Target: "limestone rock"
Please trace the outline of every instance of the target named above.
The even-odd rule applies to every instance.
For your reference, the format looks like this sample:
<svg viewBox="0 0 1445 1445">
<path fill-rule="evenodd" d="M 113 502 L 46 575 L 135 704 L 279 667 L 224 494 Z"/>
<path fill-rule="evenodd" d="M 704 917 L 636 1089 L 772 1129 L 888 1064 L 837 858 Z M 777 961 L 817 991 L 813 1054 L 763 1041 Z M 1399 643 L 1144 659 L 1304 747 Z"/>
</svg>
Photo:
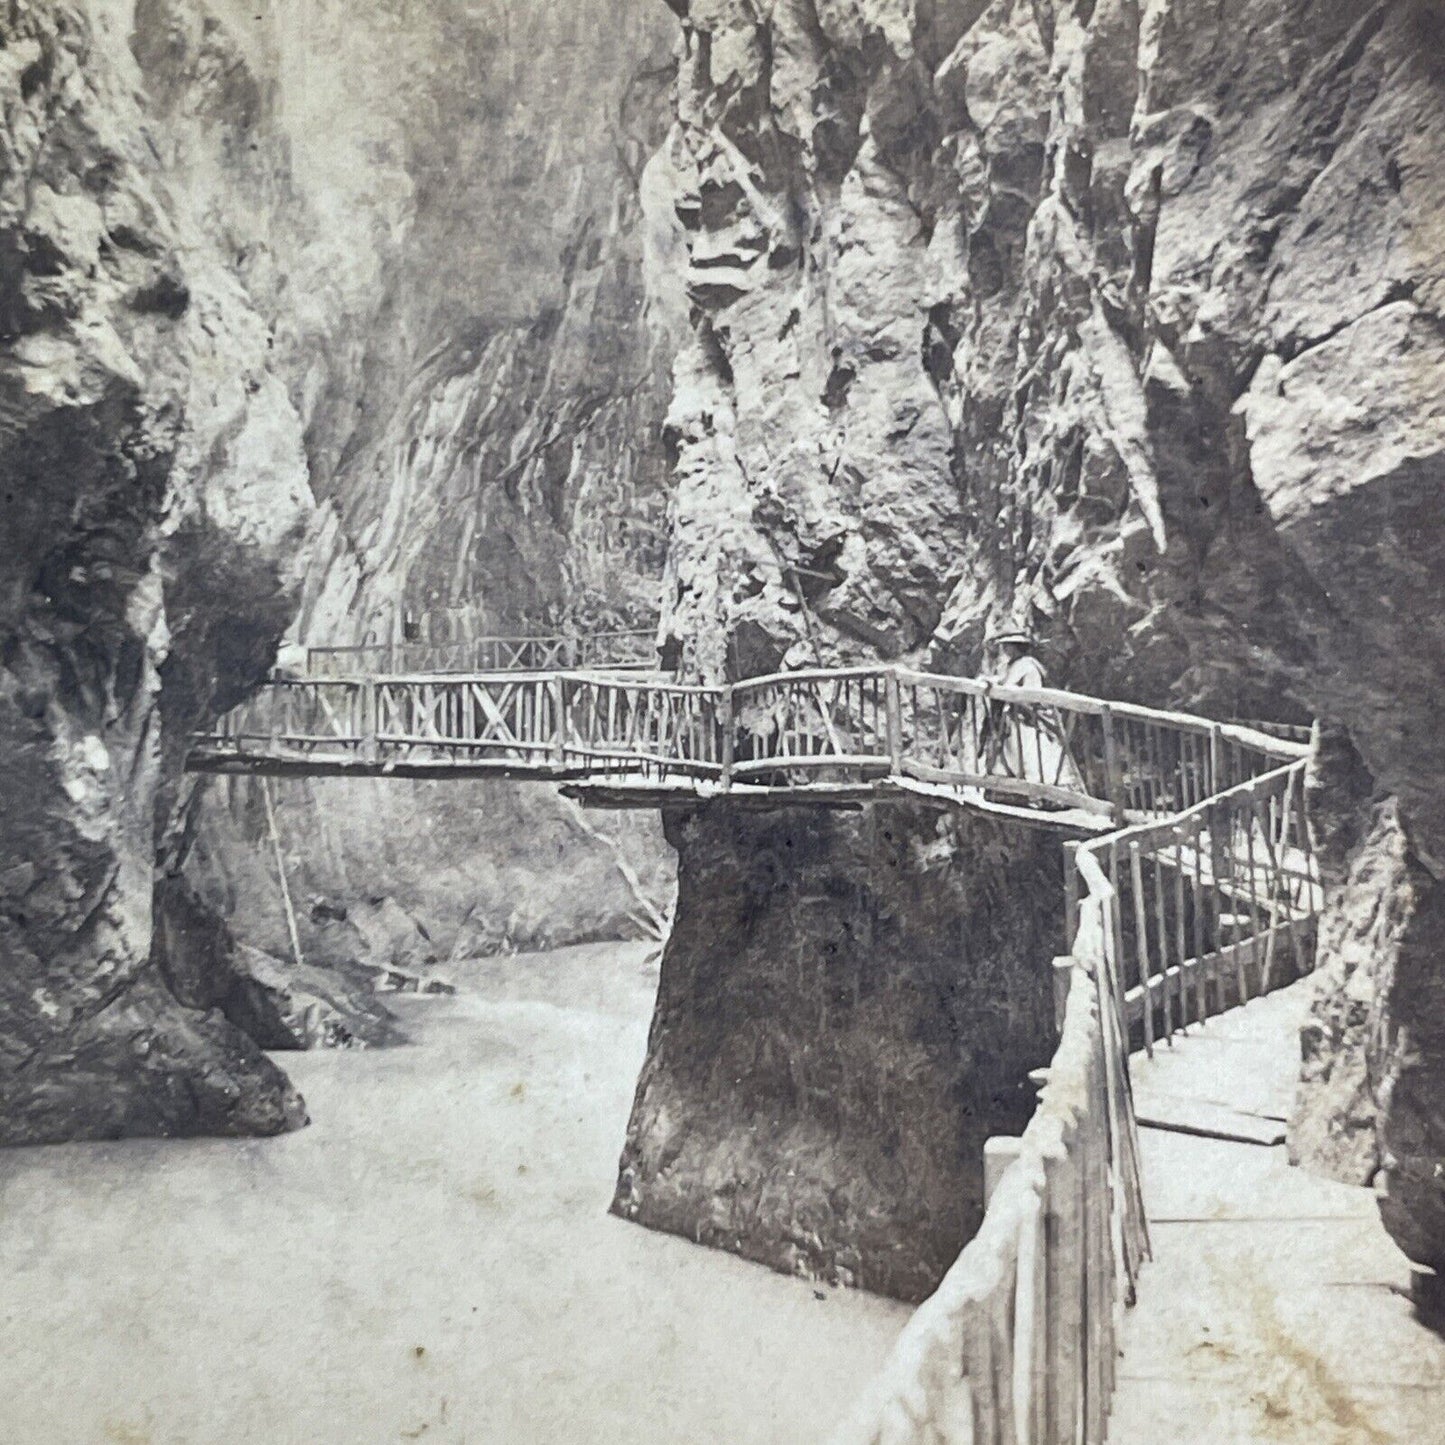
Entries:
<svg viewBox="0 0 1445 1445">
<path fill-rule="evenodd" d="M 680 860 L 679 910 L 663 959 L 657 1009 L 621 1164 L 613 1212 L 795 1273 L 917 1300 L 932 1290 L 982 1216 L 982 1142 L 989 1134 L 1019 1132 L 1033 1109 L 1028 1071 L 1048 1061 L 1054 1046 L 1050 959 L 1062 948 L 1062 849 L 1048 832 L 888 805 L 852 817 L 799 807 L 751 814 L 718 802 L 667 823 Z"/>
<path fill-rule="evenodd" d="M 131 43 L 163 161 L 273 330 L 273 364 L 303 422 L 312 487 L 320 503 L 289 648 L 393 639 L 403 614 L 437 613 L 440 636 L 652 625 L 666 546 L 667 466 L 660 431 L 669 378 L 667 337 L 678 305 L 653 294 L 641 265 L 653 226 L 645 189 L 672 78 L 672 17 L 654 0 L 571 0 L 512 11 L 450 0 L 418 6 L 402 0 L 310 0 L 249 10 L 197 0 L 141 0 Z M 360 915 L 372 897 L 391 896 L 446 948 L 465 913 L 485 922 L 480 947 L 567 942 L 625 930 L 630 899 L 605 850 L 571 824 L 569 812 L 540 788 L 361 787 L 331 781 L 276 789 L 282 837 L 307 837 L 299 887 Z M 191 874 L 218 907 L 242 892 L 261 906 L 229 915 L 241 940 L 284 957 L 267 891 L 237 881 L 272 866 L 239 801 L 215 787 L 202 805 L 214 872 Z M 626 845 L 650 873 L 667 855 L 657 826 L 633 819 Z M 519 901 L 515 880 L 541 875 L 548 897 Z M 575 863 L 587 876 L 574 894 L 566 886 Z"/>
<path fill-rule="evenodd" d="M 153 975 L 146 974 L 112 1001 L 60 1028 L 32 1035 L 37 1041 L 20 1070 L 0 1075 L 0 1144 L 32 1144 L 140 1136 L 273 1135 L 307 1124 L 304 1102 L 284 1074 L 261 1053 L 257 1044 L 215 1012 L 203 1013 L 183 1008 Z"/>
<path fill-rule="evenodd" d="M 273 1132 L 304 1120 L 301 1103 L 278 1070 L 219 1016 L 190 1013 L 164 988 L 151 963 L 151 882 L 158 848 L 168 845 L 171 804 L 186 732 L 259 679 L 295 601 L 308 503 L 299 418 L 269 370 L 267 328 L 159 171 L 113 16 L 59 0 L 41 0 L 4 20 L 0 76 L 0 456 L 8 525 L 0 556 L 0 752 L 0 873 L 7 881 L 0 899 L 0 1078 L 7 1143 L 148 1132 Z"/>
<path fill-rule="evenodd" d="M 238 942 L 228 924 L 211 909 L 182 878 L 164 879 L 157 889 L 155 951 L 157 964 L 170 990 L 189 1008 L 218 1011 L 264 1049 L 283 1050 L 323 1046 L 375 1045 L 396 1042 L 401 1036 L 393 1018 L 375 996 L 376 971 L 349 959 L 329 958 L 323 966 L 280 959 Z"/>
<path fill-rule="evenodd" d="M 1430 916 L 1444 869 L 1445 556 L 1433 499 L 1441 492 L 1445 198 L 1434 159 L 1445 144 L 1445 11 L 1433 1 L 1236 0 L 1211 8 L 1180 0 L 910 6 L 862 0 L 853 5 L 687 6 L 669 173 L 690 270 L 691 334 L 676 365 L 670 419 L 676 503 L 667 624 L 693 672 L 716 678 L 802 661 L 908 656 L 973 672 L 991 622 L 1027 620 L 1038 632 L 1052 681 L 1118 697 L 1291 722 L 1322 714 L 1345 728 L 1379 797 L 1394 795 L 1412 863 L 1406 874 L 1386 868 L 1367 828 L 1344 860 L 1322 956 L 1327 977 L 1364 995 L 1371 1034 L 1395 1040 L 1396 1063 L 1360 1074 L 1356 1008 L 1314 1026 L 1310 1079 L 1349 1075 L 1339 1126 L 1353 1139 L 1332 1165 L 1363 1173 L 1371 1152 L 1365 1120 L 1376 1113 L 1392 1228 L 1419 1258 L 1445 1249 L 1437 1208 L 1422 1192 L 1445 1120 L 1433 1035 L 1434 981 L 1445 976 L 1438 940 L 1407 929 L 1398 967 L 1362 971 L 1364 885 L 1409 886 L 1413 916 Z M 1318 1115 L 1311 1136 L 1328 1160 L 1339 1142 Z"/>
</svg>

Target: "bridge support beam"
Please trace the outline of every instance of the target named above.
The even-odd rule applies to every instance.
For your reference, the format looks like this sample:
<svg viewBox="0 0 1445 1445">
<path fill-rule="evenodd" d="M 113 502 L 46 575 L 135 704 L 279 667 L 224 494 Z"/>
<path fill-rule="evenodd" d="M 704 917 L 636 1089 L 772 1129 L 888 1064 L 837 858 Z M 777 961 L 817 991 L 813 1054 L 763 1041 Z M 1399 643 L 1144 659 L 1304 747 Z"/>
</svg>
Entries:
<svg viewBox="0 0 1445 1445">
<path fill-rule="evenodd" d="M 885 803 L 846 815 L 792 807 L 759 813 L 719 800 L 666 820 L 681 866 L 677 918 L 664 958 L 655 1018 L 619 1171 L 614 1213 L 795 1273 L 915 1300 L 929 1294 L 980 1220 L 984 1197 L 984 1141 L 993 1134 L 1021 1132 L 1035 1102 L 1028 1072 L 1048 1062 L 1055 1041 L 1050 960 L 1062 950 L 1062 848 L 1057 835 L 1005 821 Z"/>
</svg>

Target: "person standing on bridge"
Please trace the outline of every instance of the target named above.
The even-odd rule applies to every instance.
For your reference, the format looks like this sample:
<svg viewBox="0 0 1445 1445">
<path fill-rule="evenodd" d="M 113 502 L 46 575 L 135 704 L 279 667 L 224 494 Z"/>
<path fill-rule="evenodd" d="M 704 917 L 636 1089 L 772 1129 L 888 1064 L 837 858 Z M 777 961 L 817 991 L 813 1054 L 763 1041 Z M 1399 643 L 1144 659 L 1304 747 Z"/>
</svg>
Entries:
<svg viewBox="0 0 1445 1445">
<path fill-rule="evenodd" d="M 987 773 L 1081 793 L 1086 791 L 1082 774 L 1069 753 L 1065 730 L 1054 707 L 998 699 L 989 703 L 982 754 Z M 1031 633 L 1018 627 L 997 633 L 990 639 L 1000 654 L 1001 666 L 988 680 L 997 687 L 1040 690 L 1046 686 L 1046 673 L 1035 653 L 1035 641 Z"/>
<path fill-rule="evenodd" d="M 1020 628 L 999 633 L 991 639 L 1001 658 L 1001 666 L 991 680 L 1001 686 L 1042 689 L 1045 685 L 1045 673 L 1042 665 L 1034 655 L 1034 639 L 1030 633 Z"/>
</svg>

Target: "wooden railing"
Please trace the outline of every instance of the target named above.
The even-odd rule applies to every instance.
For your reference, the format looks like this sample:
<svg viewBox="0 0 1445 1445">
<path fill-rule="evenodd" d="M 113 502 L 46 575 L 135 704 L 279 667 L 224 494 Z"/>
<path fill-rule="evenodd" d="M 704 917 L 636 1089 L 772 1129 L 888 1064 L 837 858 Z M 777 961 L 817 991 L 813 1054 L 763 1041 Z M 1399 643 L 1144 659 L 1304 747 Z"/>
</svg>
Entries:
<svg viewBox="0 0 1445 1445">
<path fill-rule="evenodd" d="M 1131 827 L 1079 847 L 1079 860 L 1088 859 L 1109 884 L 1109 938 L 1118 956 L 1116 1008 L 1134 1040 L 1151 1052 L 1156 1041 L 1300 977 L 1312 964 L 1315 924 L 1323 899 L 1305 813 L 1304 762 L 1297 761 L 1249 780 L 1166 820 Z"/>
<path fill-rule="evenodd" d="M 1059 691 L 1003 688 L 987 682 L 885 668 L 849 668 L 778 674 L 716 689 L 604 671 L 552 671 L 277 679 L 194 743 L 193 768 L 304 768 L 308 761 L 334 769 L 494 768 L 571 778 L 589 776 L 690 784 L 700 789 L 791 791 L 888 781 L 1094 817 L 1099 828 L 1172 816 L 1301 755 L 1303 749 L 1239 727 Z"/>
<path fill-rule="evenodd" d="M 490 636 L 468 640 L 416 641 L 309 647 L 306 656 L 306 676 L 318 678 L 356 678 L 380 675 L 414 675 L 426 673 L 470 673 L 563 671 L 568 670 L 661 670 L 653 631 L 613 631 L 586 635 Z"/>
<path fill-rule="evenodd" d="M 1120 1324 L 1149 1251 L 1128 1060 L 1132 1035 L 1152 1052 L 1157 1043 L 1255 995 L 1283 985 L 1313 966 L 1314 923 L 1323 899 L 1304 809 L 1304 760 L 1296 759 L 1196 802 L 1175 815 L 1069 847 L 1067 907 L 1071 954 L 1055 962 L 1061 1036 L 1036 1113 L 1020 1139 L 992 1139 L 985 1147 L 987 1206 L 982 1224 L 938 1289 L 911 1317 L 883 1370 L 831 1441 L 834 1445 L 1101 1445 L 1107 1436 Z M 1181 743 L 1173 757 L 1183 797 L 1200 764 L 1196 754 Z M 1211 781 L 1246 763 L 1231 757 Z"/>
<path fill-rule="evenodd" d="M 832 1438 L 832 1445 L 1092 1445 L 1104 1440 L 1123 1308 L 1133 1300 L 1137 1276 L 1149 1250 L 1124 1033 L 1114 1003 L 1117 954 L 1109 942 L 1107 892 L 1091 891 L 1078 910 L 1074 954 L 1055 961 L 1060 1037 L 1037 1108 L 1021 1139 L 989 1140 L 985 1162 L 989 1193 L 983 1223 L 935 1293 L 911 1316 L 882 1371 Z M 1095 871 L 1091 860 L 1080 859 L 1086 874 Z"/>
</svg>

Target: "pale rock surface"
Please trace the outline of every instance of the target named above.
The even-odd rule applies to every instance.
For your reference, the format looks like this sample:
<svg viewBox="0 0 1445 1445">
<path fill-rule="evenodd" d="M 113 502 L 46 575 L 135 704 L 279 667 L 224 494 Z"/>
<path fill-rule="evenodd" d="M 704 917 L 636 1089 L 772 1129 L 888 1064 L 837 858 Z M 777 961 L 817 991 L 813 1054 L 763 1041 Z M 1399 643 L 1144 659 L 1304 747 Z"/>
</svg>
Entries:
<svg viewBox="0 0 1445 1445">
<path fill-rule="evenodd" d="M 274 329 L 273 361 L 302 417 L 316 511 L 300 608 L 286 642 L 293 666 L 306 646 L 393 640 L 404 616 L 437 613 L 440 636 L 651 625 L 666 546 L 666 460 L 659 435 L 676 307 L 650 295 L 640 268 L 646 233 L 643 176 L 659 141 L 672 68 L 670 16 L 652 0 L 560 0 L 515 11 L 451 1 L 419 7 L 396 0 L 245 5 L 229 0 L 140 0 L 132 39 L 165 161 Z M 452 791 L 398 783 L 376 788 L 326 782 L 277 790 L 281 834 L 312 839 L 298 884 L 333 908 L 356 911 L 383 894 L 448 945 L 463 914 L 481 922 L 479 942 L 540 945 L 630 932 L 634 901 L 606 846 L 573 825 L 571 812 L 543 788 Z M 216 786 L 202 803 L 211 862 L 191 861 L 191 877 L 218 907 L 235 906 L 229 879 L 252 873 L 263 919 L 277 907 L 269 845 L 247 825 L 247 794 Z M 666 852 L 655 823 L 607 830 L 643 873 L 655 873 Z M 490 880 L 537 867 L 552 910 L 547 918 L 514 918 L 520 900 Z M 269 928 L 247 909 L 229 916 L 244 940 L 275 952 Z M 566 846 L 548 857 L 516 838 L 563 833 Z M 585 887 L 569 894 L 564 859 L 584 858 Z"/>
<path fill-rule="evenodd" d="M 1445 562 L 1438 519 L 1445 385 L 1440 339 L 1445 203 L 1435 159 L 1445 142 L 1445 9 L 1433 2 L 1237 0 L 1206 8 L 1185 0 L 1055 0 L 949 3 L 679 0 L 682 60 L 668 162 L 689 262 L 690 336 L 678 361 L 669 420 L 676 502 L 665 623 L 691 671 L 715 679 L 800 662 L 902 657 L 975 671 L 990 624 L 1023 621 L 1037 628 L 1052 681 L 1104 694 L 1293 722 L 1320 715 L 1345 728 L 1377 794 L 1398 799 L 1393 871 L 1370 863 L 1382 840 L 1360 830 L 1326 929 L 1324 981 L 1360 992 L 1366 980 L 1339 952 L 1362 947 L 1363 903 L 1349 879 L 1409 888 L 1384 911 L 1431 918 L 1444 865 Z M 1445 971 L 1437 931 L 1408 924 L 1407 966 L 1381 967 L 1365 1011 L 1375 1054 L 1368 1066 L 1347 999 L 1323 1003 L 1303 1106 L 1325 1075 L 1355 1079 L 1340 1127 L 1354 1137 L 1341 1160 L 1329 1126 L 1300 1129 L 1300 1155 L 1358 1173 L 1371 1153 L 1363 1120 L 1376 1117 L 1389 1225 L 1419 1260 L 1445 1264 L 1444 1061 L 1434 996 Z"/>
</svg>

